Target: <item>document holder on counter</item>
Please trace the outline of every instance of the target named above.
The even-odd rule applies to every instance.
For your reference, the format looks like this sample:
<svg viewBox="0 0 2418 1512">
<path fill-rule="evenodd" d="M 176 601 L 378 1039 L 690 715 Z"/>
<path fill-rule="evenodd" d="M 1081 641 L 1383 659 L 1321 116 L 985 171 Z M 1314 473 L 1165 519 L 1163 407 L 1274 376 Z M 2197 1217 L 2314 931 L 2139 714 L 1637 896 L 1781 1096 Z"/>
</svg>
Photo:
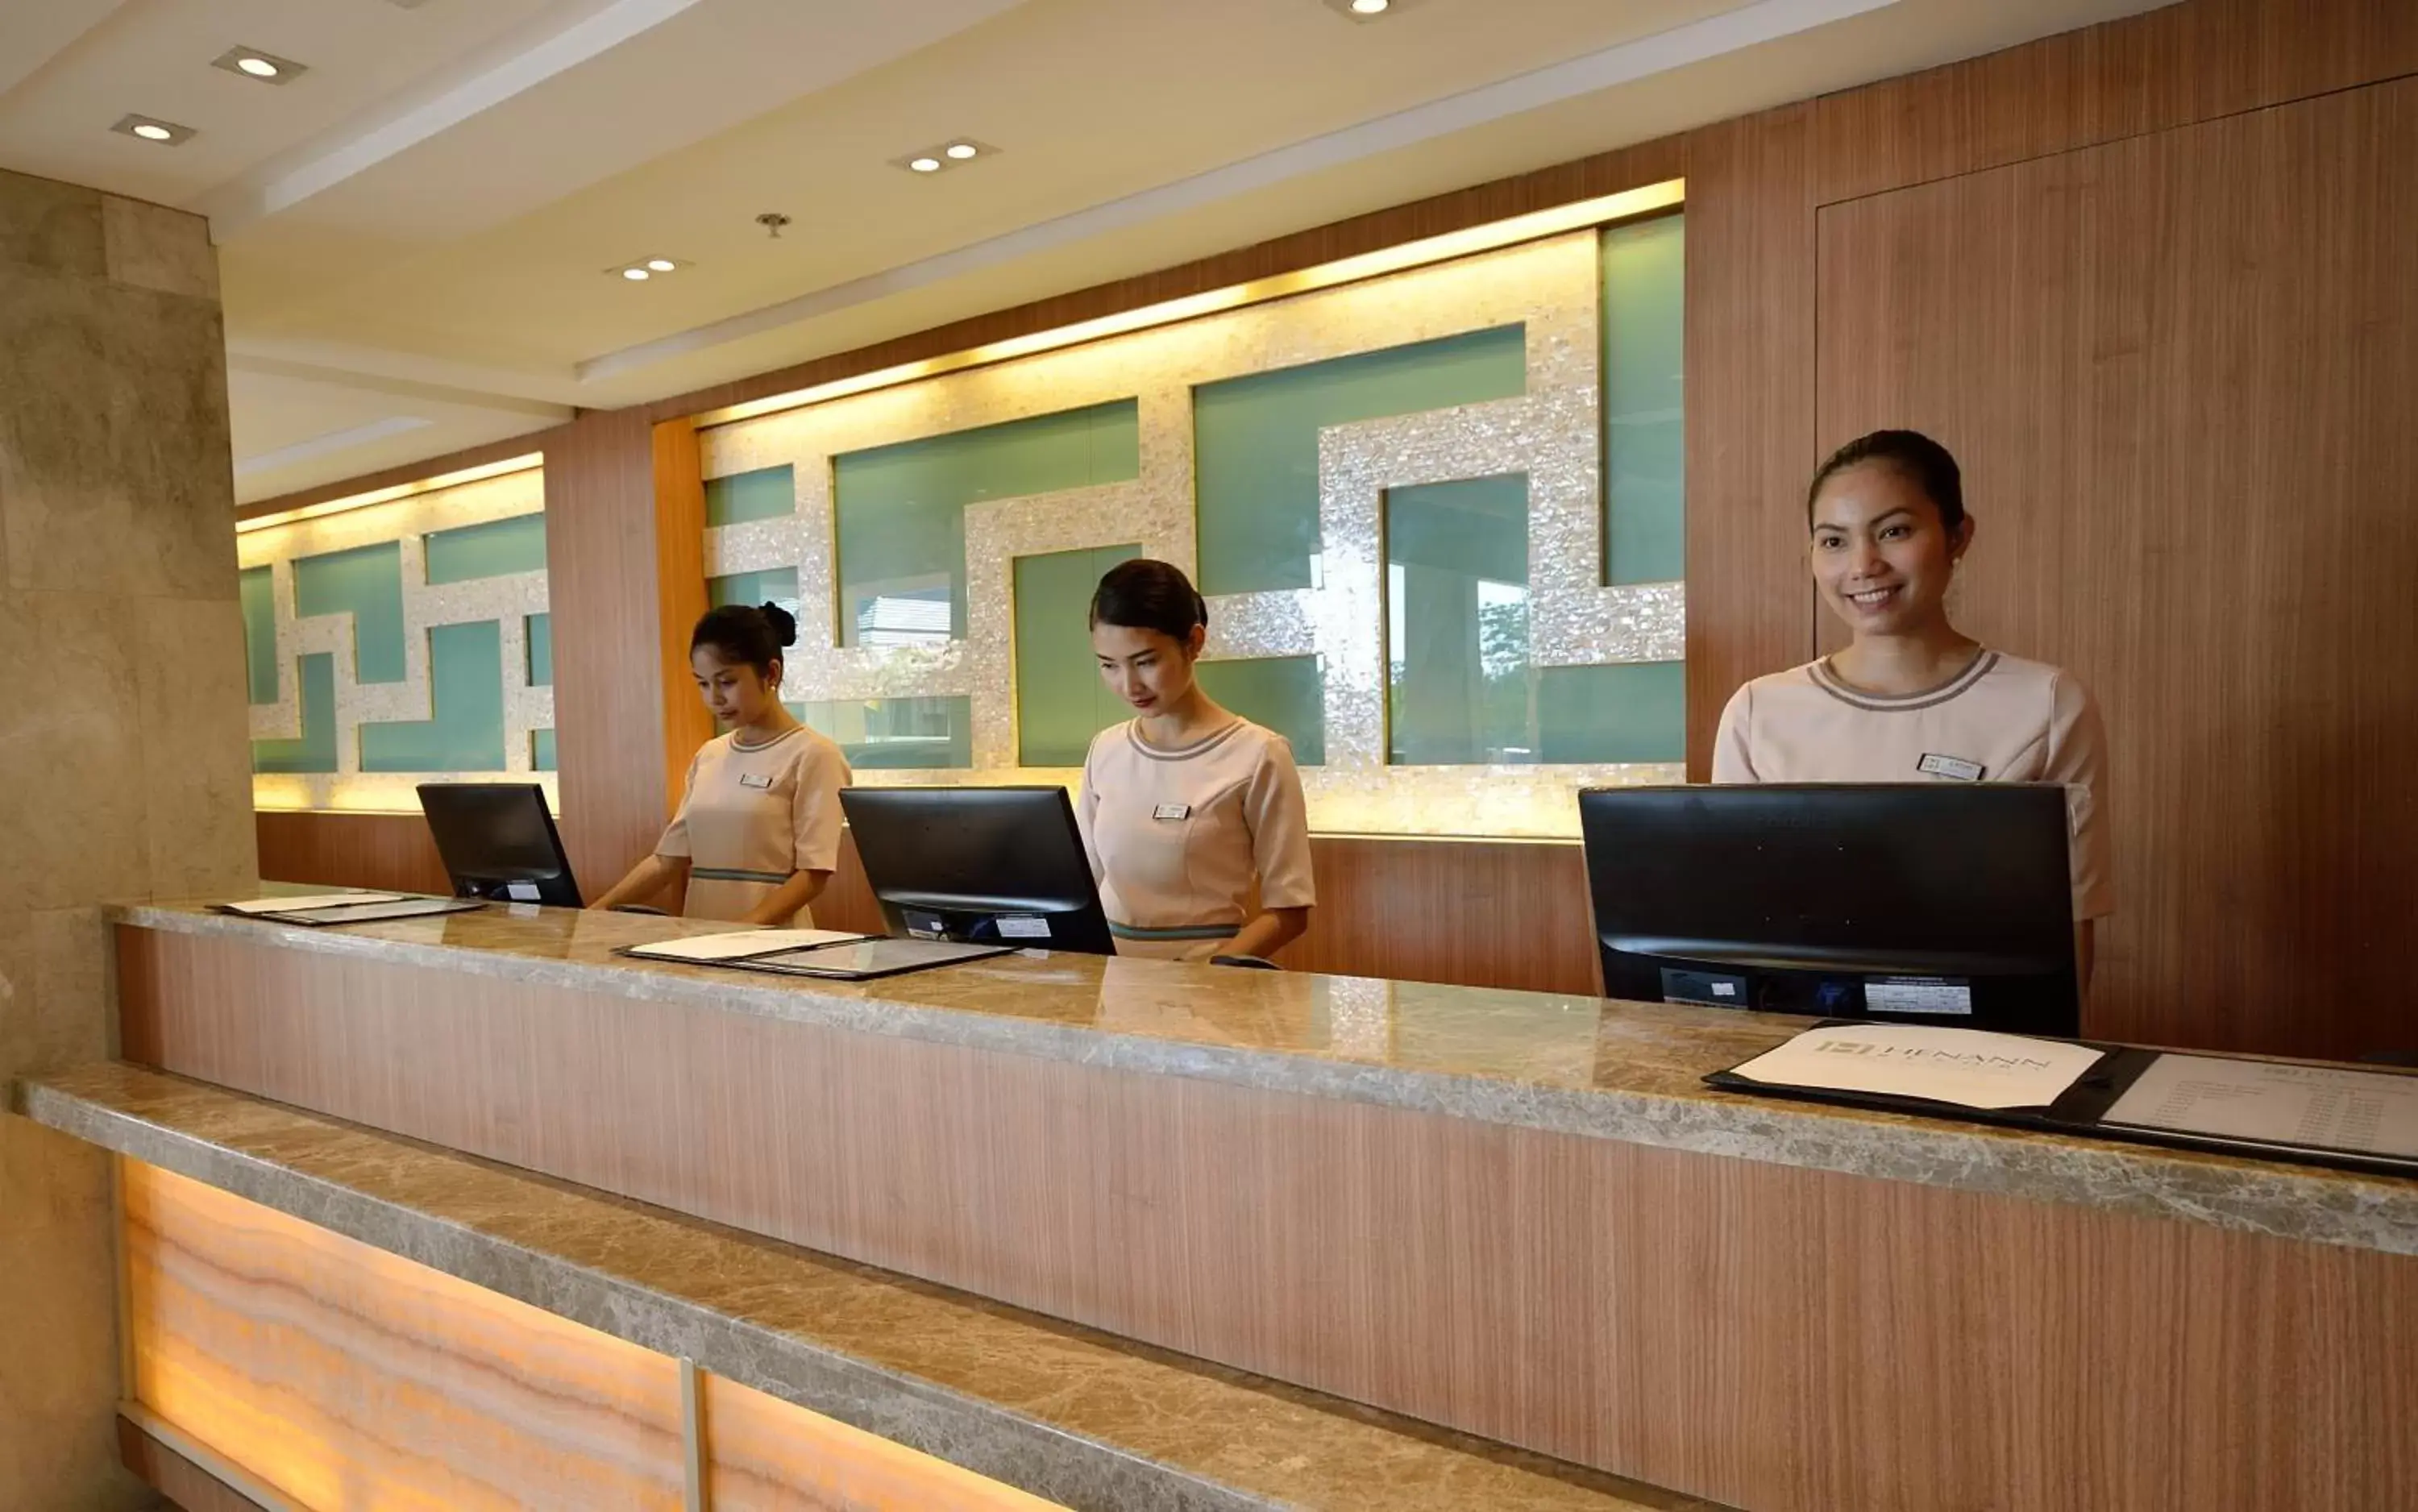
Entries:
<svg viewBox="0 0 2418 1512">
<path fill-rule="evenodd" d="M 2090 1041 L 2034 1040 L 1947 1029 L 1922 1030 L 1942 1055 L 1959 1036 L 2040 1046 L 2039 1065 L 2054 1065 L 2086 1052 L 2097 1058 L 2069 1080 L 2054 1070 L 2045 1073 L 2063 1087 L 2046 1101 L 1997 1106 L 1885 1089 L 1897 1076 L 1875 1065 L 1902 1047 L 1891 1040 L 1909 1031 L 1898 1026 L 1826 1020 L 1773 1050 L 1702 1079 L 1720 1090 L 2249 1157 L 2282 1160 L 2378 1174 L 2418 1177 L 2418 1074 L 2168 1051 Z M 1927 1067 L 1914 1063 L 1902 1079 L 1905 1087 L 1926 1087 L 1933 1079 Z M 1748 1075 L 1758 1064 L 1786 1056 L 1785 1070 Z M 1859 1041 L 1880 1047 L 1875 1058 Z"/>
<path fill-rule="evenodd" d="M 863 981 L 1013 954 L 1016 947 L 932 940 L 857 936 L 809 944 L 770 942 L 763 952 L 677 959 L 678 963 L 822 980 Z M 633 959 L 661 961 L 673 958 L 650 954 L 646 946 L 623 947 L 615 953 Z"/>
<path fill-rule="evenodd" d="M 478 900 L 417 896 L 386 895 L 342 902 L 325 898 L 296 899 L 297 907 L 269 908 L 260 904 L 215 906 L 215 911 L 269 922 L 314 927 L 395 921 L 478 910 L 487 906 Z"/>
</svg>

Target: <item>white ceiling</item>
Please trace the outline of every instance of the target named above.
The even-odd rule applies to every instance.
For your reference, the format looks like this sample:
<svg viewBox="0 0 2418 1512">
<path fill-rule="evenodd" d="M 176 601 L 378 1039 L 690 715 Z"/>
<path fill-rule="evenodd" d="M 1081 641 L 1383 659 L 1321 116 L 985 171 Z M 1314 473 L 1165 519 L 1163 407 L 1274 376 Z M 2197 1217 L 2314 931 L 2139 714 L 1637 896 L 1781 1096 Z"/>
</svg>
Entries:
<svg viewBox="0 0 2418 1512">
<path fill-rule="evenodd" d="M 0 165 L 207 213 L 222 255 L 238 497 L 260 498 L 543 428 L 579 407 L 635 404 L 1433 193 L 2149 8 L 2142 0 L 1399 0 L 1395 15 L 1358 24 L 1313 0 L 0 0 Z M 961 133 L 1000 147 L 1001 155 L 919 178 L 890 160 Z M 237 44 L 308 65 L 290 84 L 264 85 L 208 65 Z M 185 145 L 158 147 L 106 130 L 130 111 L 196 128 Z M 651 254 L 692 265 L 638 285 L 606 269 Z M 754 222 L 766 210 L 794 218 L 777 241 Z"/>
</svg>

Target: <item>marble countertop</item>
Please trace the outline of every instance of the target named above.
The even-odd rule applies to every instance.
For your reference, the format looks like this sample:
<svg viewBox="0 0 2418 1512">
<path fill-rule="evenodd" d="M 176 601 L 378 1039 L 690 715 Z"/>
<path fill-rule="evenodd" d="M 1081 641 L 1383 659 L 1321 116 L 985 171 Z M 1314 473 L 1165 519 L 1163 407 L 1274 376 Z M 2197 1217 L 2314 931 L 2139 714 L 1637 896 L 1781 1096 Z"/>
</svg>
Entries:
<svg viewBox="0 0 2418 1512">
<path fill-rule="evenodd" d="M 822 982 L 620 957 L 620 947 L 728 928 L 654 916 L 498 906 L 476 912 L 326 930 L 214 914 L 203 905 L 156 904 L 116 909 L 119 924 L 634 997 L 1324 1097 L 1343 1098 L 1572 1135 L 2169 1218 L 2313 1242 L 2418 1256 L 2418 1181 L 1721 1092 L 1700 1079 L 1783 1042 L 1812 1020 L 1557 995 L 1067 955 L 1020 955 L 862 983 Z"/>
<path fill-rule="evenodd" d="M 21 1084 L 19 1109 L 44 1124 L 422 1264 L 1079 1509 L 1230 1512 L 1264 1508 L 1482 1512 L 1719 1512 L 1711 1504 L 1021 1311 L 993 1302 L 187 1079 L 117 1062 L 82 1067 Z"/>
</svg>

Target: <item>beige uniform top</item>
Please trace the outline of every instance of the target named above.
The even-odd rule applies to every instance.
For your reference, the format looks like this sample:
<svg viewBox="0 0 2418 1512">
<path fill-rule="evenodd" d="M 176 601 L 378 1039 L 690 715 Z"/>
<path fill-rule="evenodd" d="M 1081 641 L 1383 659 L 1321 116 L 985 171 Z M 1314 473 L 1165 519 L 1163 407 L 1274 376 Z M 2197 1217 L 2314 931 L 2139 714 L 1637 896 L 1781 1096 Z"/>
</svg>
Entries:
<svg viewBox="0 0 2418 1512">
<path fill-rule="evenodd" d="M 1309 907 L 1315 900 L 1305 800 L 1289 744 L 1282 737 L 1241 717 L 1180 750 L 1144 744 L 1135 720 L 1112 726 L 1095 737 L 1087 755 L 1077 815 L 1092 866 L 1121 955 L 1171 957 L 1232 938 L 1248 920 L 1249 893 L 1256 876 L 1262 909 Z"/>
<path fill-rule="evenodd" d="M 1984 649 L 1965 671 L 1941 687 L 1908 695 L 1884 696 L 1845 685 L 1826 659 L 1755 680 L 1740 688 L 1723 710 L 1712 761 L 1715 783 L 1914 782 L 1934 779 L 2063 783 L 2067 792 L 2074 911 L 2077 920 L 2100 918 L 2115 911 L 2106 829 L 2104 733 L 2096 704 L 2076 679 L 2058 668 Z"/>
<path fill-rule="evenodd" d="M 732 731 L 706 742 L 692 760 L 681 806 L 655 848 L 657 855 L 691 860 L 684 914 L 690 918 L 739 921 L 797 871 L 836 869 L 843 817 L 836 794 L 852 782 L 850 769 L 836 744 L 803 725 L 759 746 L 742 746 Z M 795 924 L 811 925 L 810 909 L 800 909 Z"/>
</svg>

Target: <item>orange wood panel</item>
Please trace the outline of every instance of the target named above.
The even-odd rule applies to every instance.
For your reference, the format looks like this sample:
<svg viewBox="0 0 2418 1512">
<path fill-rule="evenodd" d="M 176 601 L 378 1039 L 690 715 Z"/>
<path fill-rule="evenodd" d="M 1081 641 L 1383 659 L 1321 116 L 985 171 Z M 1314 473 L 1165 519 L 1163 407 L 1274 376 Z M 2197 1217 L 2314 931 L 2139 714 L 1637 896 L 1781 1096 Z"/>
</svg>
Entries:
<svg viewBox="0 0 2418 1512">
<path fill-rule="evenodd" d="M 421 816 L 380 813 L 258 811 L 255 816 L 261 878 L 268 880 L 450 894 L 452 887 Z"/>
<path fill-rule="evenodd" d="M 1744 680 L 1802 662 L 1811 655 L 1814 599 L 1802 563 L 1801 487 L 1814 463 L 1814 308 L 1807 293 L 1814 267 L 1814 224 L 1808 185 L 1811 111 L 1800 105 L 1696 131 L 1689 137 L 1686 279 L 1687 665 L 1687 762 L 1691 780 L 1707 778 L 1719 716 L 1731 695 Z"/>
<path fill-rule="evenodd" d="M 1822 99 L 1814 103 L 1817 125 L 1816 198 L 1828 203 L 2072 150 L 2418 72 L 2418 7 L 2406 0 L 2192 0 Z"/>
<path fill-rule="evenodd" d="M 700 1377 L 704 1423 L 706 1503 L 717 1512 L 1046 1512 L 1060 1505 L 727 1380 L 708 1374 Z"/>
<path fill-rule="evenodd" d="M 559 432 L 546 452 L 546 509 L 550 602 L 554 626 L 556 719 L 564 838 L 582 885 L 600 893 L 652 848 L 666 820 L 664 766 L 666 741 L 657 603 L 657 560 L 651 428 L 642 415 L 624 411 L 586 415 Z"/>
<path fill-rule="evenodd" d="M 677 1508 L 683 1504 L 684 1465 L 679 1363 L 154 1167 L 121 1160 L 131 1391 L 140 1405 L 260 1481 L 307 1506 L 467 1510 L 524 1507 Z"/>
<path fill-rule="evenodd" d="M 1960 454 L 1980 531 L 1955 601 L 1961 620 L 1994 646 L 2071 667 L 2096 692 L 2106 715 L 2120 912 L 2105 926 L 2086 1030 L 2105 1037 L 2328 1058 L 2414 1046 L 2403 949 L 2418 878 L 2417 698 L 2418 558 L 2418 80 L 2404 80 L 1837 206 L 1822 211 L 1821 433 L 1831 443 L 1879 424 L 1911 424 L 1936 435 Z"/>
<path fill-rule="evenodd" d="M 1307 935 L 1280 954 L 1280 963 L 1292 969 L 1335 974 L 1595 995 L 1600 972 L 1581 852 L 1576 843 L 1389 838 L 1318 835 L 1310 843 L 1320 899 Z"/>
<path fill-rule="evenodd" d="M 662 694 L 664 817 L 680 803 L 688 769 L 699 747 L 715 735 L 714 721 L 696 694 L 690 671 L 689 636 L 707 607 L 703 546 L 705 517 L 700 448 L 694 421 L 683 417 L 659 422 L 651 428 L 656 554 L 654 588 L 659 643 L 656 677 Z"/>
<path fill-rule="evenodd" d="M 2418 1380 L 2406 1356 L 2418 1329 L 2418 1260 L 2164 1220 L 1630 1145 L 1425 1113 L 197 937 L 126 930 L 120 969 L 129 1058 L 747 1229 L 1741 1507 L 1786 1512 L 1991 1507 L 2001 1512 L 2379 1508 L 2418 1481 Z M 1134 998 L 1121 1011 L 1201 1012 Z"/>
</svg>

